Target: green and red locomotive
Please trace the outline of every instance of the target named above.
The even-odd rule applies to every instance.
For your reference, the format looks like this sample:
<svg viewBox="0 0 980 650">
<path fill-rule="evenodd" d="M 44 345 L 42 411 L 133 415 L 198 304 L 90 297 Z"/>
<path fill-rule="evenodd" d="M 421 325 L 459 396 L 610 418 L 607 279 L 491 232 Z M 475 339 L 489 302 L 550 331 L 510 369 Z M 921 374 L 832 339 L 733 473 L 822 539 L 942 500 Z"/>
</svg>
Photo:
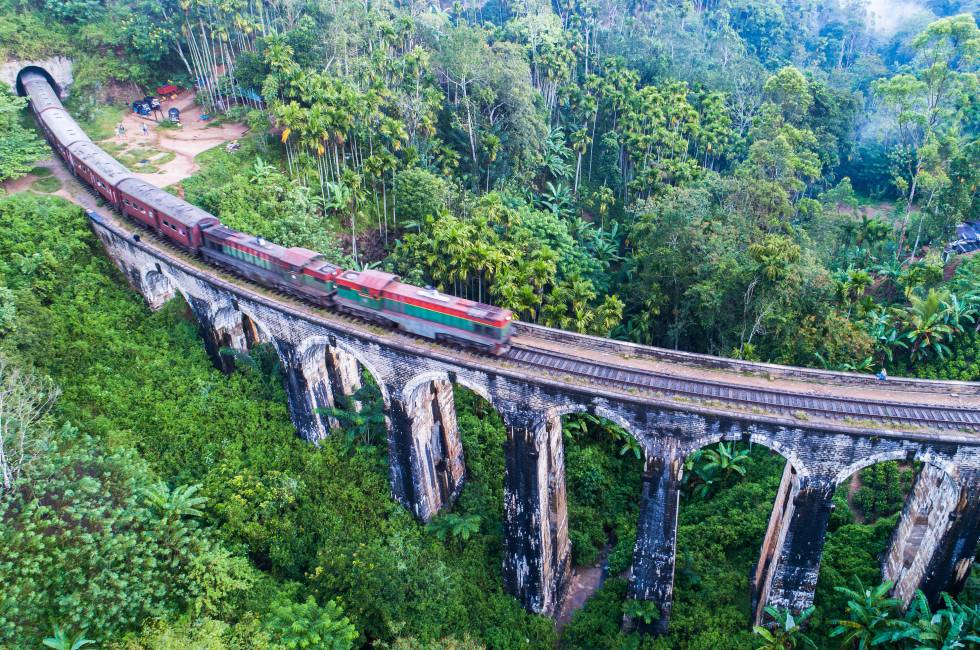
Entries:
<svg viewBox="0 0 980 650">
<path fill-rule="evenodd" d="M 123 166 L 93 143 L 65 110 L 45 75 L 29 70 L 21 74 L 17 83 L 27 97 L 46 137 L 74 173 L 124 215 L 212 263 L 227 268 L 251 280 L 304 299 L 317 305 L 345 312 L 427 338 L 499 354 L 509 347 L 512 313 L 501 308 L 448 295 L 429 287 L 424 288 L 402 283 L 396 275 L 374 270 L 346 270 L 333 264 L 316 251 L 295 247 L 285 247 L 224 226 L 215 216 L 131 175 Z"/>
</svg>

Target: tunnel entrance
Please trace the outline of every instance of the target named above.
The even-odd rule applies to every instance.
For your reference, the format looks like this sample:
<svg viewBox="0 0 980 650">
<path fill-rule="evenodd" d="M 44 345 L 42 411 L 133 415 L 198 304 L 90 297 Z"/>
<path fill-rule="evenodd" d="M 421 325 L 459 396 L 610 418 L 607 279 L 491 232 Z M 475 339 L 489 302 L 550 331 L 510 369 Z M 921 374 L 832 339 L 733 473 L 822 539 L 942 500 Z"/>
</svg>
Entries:
<svg viewBox="0 0 980 650">
<path fill-rule="evenodd" d="M 20 96 L 27 96 L 23 87 L 22 80 L 22 76 L 28 72 L 36 72 L 44 76 L 60 98 L 62 97 L 62 88 L 54 79 L 48 71 L 39 66 L 29 65 L 20 70 L 17 75 L 15 87 L 16 93 Z"/>
</svg>

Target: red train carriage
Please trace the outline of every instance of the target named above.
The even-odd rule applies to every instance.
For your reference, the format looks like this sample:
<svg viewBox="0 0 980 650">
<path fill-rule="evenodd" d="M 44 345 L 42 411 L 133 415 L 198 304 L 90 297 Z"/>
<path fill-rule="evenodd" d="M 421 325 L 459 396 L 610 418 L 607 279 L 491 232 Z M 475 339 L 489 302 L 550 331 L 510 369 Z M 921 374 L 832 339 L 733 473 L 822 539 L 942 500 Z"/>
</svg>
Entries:
<svg viewBox="0 0 980 650">
<path fill-rule="evenodd" d="M 443 294 L 431 288 L 422 288 L 402 283 L 397 276 L 379 271 L 346 271 L 327 261 L 317 252 L 303 248 L 289 248 L 225 227 L 212 215 L 130 174 L 128 170 L 92 142 L 64 109 L 44 75 L 29 72 L 22 75 L 21 82 L 46 136 L 78 177 L 95 189 L 111 204 L 124 214 L 157 231 L 176 243 L 261 284 L 283 290 L 323 306 L 333 305 L 371 320 L 394 325 L 406 331 L 435 340 L 449 341 L 499 354 L 508 348 L 512 317 L 508 310 Z"/>
<path fill-rule="evenodd" d="M 56 93 L 43 75 L 35 72 L 26 72 L 20 76 L 21 85 L 25 93 L 30 100 L 33 109 L 35 113 L 39 114 L 50 108 L 64 108 Z"/>
<path fill-rule="evenodd" d="M 120 198 L 118 206 L 123 213 L 148 226 L 155 228 L 166 237 L 185 247 L 196 250 L 203 246 L 203 229 L 220 224 L 219 220 L 209 213 L 159 188 L 134 177 L 130 177 L 119 182 L 118 187 Z"/>
<path fill-rule="evenodd" d="M 77 142 L 67 147 L 72 166 L 76 174 L 90 185 L 110 203 L 114 206 L 119 206 L 119 197 L 116 187 L 119 182 L 128 178 L 132 178 L 132 174 L 121 164 L 103 151 L 92 142 Z"/>
</svg>

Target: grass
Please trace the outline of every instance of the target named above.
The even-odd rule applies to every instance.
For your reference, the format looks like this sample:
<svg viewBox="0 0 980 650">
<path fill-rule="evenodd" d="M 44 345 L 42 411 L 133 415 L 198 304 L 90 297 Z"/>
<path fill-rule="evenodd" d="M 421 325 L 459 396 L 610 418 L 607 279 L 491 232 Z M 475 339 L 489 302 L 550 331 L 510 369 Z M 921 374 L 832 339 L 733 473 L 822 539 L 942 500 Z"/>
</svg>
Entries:
<svg viewBox="0 0 980 650">
<path fill-rule="evenodd" d="M 49 176 L 53 173 L 49 168 L 40 166 L 36 166 L 30 170 L 29 174 L 34 176 L 38 178 L 44 178 Z"/>
<path fill-rule="evenodd" d="M 176 155 L 172 152 L 163 151 L 150 147 L 142 147 L 136 146 L 131 149 L 129 144 L 109 141 L 100 143 L 102 148 L 130 170 L 141 173 L 158 173 L 161 166 L 175 159 Z"/>
<path fill-rule="evenodd" d="M 82 111 L 75 116 L 80 125 L 93 141 L 108 139 L 114 135 L 116 127 L 126 113 L 126 108 L 110 105 L 99 105 L 91 110 L 86 116 Z"/>
<path fill-rule="evenodd" d="M 30 185 L 32 191 L 49 194 L 54 192 L 61 188 L 61 184 L 59 180 L 51 175 L 47 177 L 41 178 L 35 181 Z"/>
</svg>

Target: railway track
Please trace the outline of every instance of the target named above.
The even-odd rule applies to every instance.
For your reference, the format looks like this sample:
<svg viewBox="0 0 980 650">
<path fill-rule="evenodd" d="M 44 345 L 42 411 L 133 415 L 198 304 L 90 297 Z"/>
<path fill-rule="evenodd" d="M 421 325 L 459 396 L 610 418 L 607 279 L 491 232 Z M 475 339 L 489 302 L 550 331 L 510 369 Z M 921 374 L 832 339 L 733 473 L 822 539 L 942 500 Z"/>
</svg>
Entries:
<svg viewBox="0 0 980 650">
<path fill-rule="evenodd" d="M 745 413 L 790 416 L 801 421 L 812 419 L 831 420 L 858 426 L 889 423 L 908 429 L 935 429 L 980 432 L 980 410 L 966 407 L 864 399 L 790 392 L 689 377 L 640 368 L 608 364 L 565 353 L 560 354 L 546 348 L 515 344 L 503 355 L 496 357 L 468 350 L 462 352 L 490 363 L 498 359 L 529 370 L 557 376 L 569 376 L 634 393 L 639 391 L 659 397 L 736 410 Z M 311 305 L 299 297 L 258 283 L 242 276 L 208 264 L 207 272 L 269 298 L 285 301 L 311 314 L 359 327 L 374 325 L 353 316 Z M 199 260 L 180 247 L 148 228 L 140 227 L 140 237 L 151 240 L 154 246 L 200 269 Z M 117 224 L 131 226 L 113 207 L 106 205 Z M 85 183 L 79 184 L 101 203 L 103 197 Z M 428 342 L 427 340 L 397 332 L 412 341 Z"/>
<path fill-rule="evenodd" d="M 509 360 L 570 375 L 583 377 L 627 388 L 658 392 L 667 397 L 677 397 L 726 403 L 746 408 L 793 415 L 806 414 L 837 420 L 897 422 L 907 426 L 962 430 L 980 430 L 980 410 L 969 408 L 906 403 L 811 395 L 730 384 L 671 375 L 650 370 L 612 366 L 569 355 L 540 349 L 514 345 L 505 356 Z"/>
</svg>

